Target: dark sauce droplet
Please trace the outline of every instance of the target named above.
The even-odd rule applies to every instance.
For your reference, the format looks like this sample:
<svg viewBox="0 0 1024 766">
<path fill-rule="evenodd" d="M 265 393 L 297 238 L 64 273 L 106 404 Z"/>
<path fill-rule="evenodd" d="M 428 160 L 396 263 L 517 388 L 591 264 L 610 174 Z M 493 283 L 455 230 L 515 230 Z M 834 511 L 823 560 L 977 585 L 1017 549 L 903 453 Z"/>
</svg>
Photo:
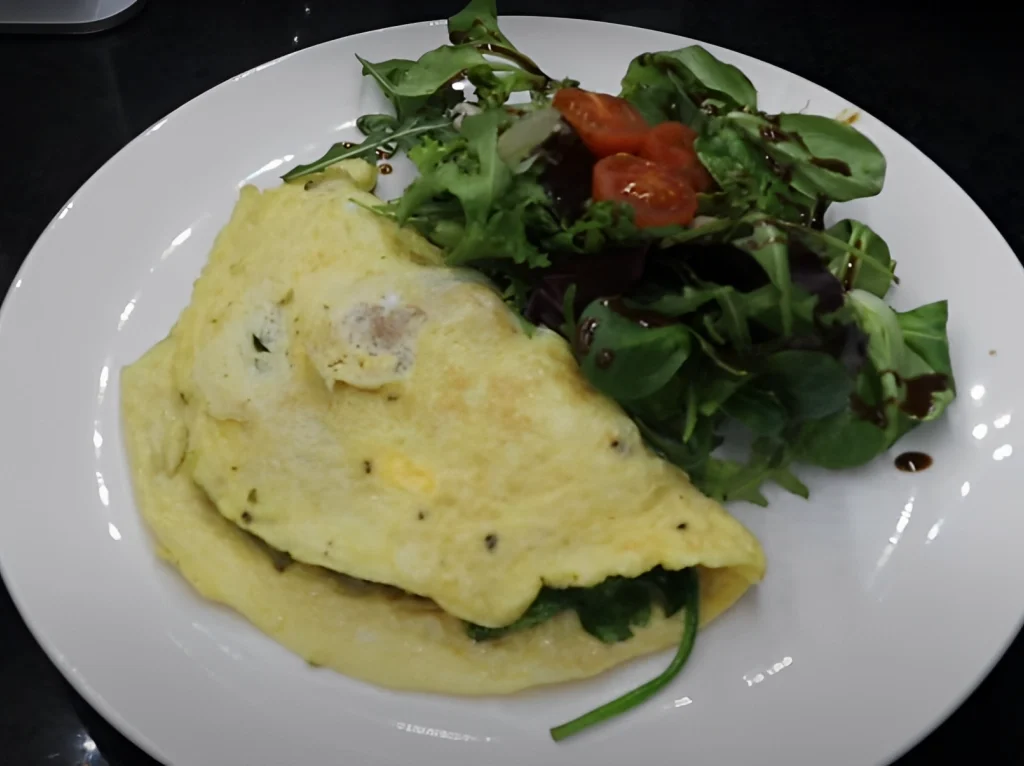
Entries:
<svg viewBox="0 0 1024 766">
<path fill-rule="evenodd" d="M 913 473 L 919 472 L 925 470 L 930 467 L 933 463 L 932 457 L 924 453 L 912 451 L 900 454 L 895 460 L 894 463 L 897 469 L 904 472 Z"/>
<path fill-rule="evenodd" d="M 379 166 L 379 170 L 380 174 L 385 175 L 391 174 L 393 172 L 393 168 L 389 163 L 384 163 Z"/>
<path fill-rule="evenodd" d="M 849 164 L 842 160 L 831 158 L 824 158 L 812 157 L 809 162 L 815 166 L 849 178 L 852 174 Z"/>
<path fill-rule="evenodd" d="M 614 360 L 615 355 L 613 351 L 607 348 L 601 350 L 597 356 L 596 365 L 599 369 L 606 369 L 610 367 Z"/>
<path fill-rule="evenodd" d="M 596 318 L 590 317 L 583 321 L 579 326 L 577 333 L 577 349 L 580 354 L 584 355 L 588 353 L 594 340 L 599 323 Z"/>
<path fill-rule="evenodd" d="M 949 381 L 947 375 L 940 373 L 930 373 L 903 380 L 906 390 L 905 399 L 901 406 L 902 410 L 913 417 L 923 419 L 931 412 L 933 405 L 933 395 L 949 389 Z"/>
<path fill-rule="evenodd" d="M 770 123 L 760 127 L 759 132 L 763 140 L 770 143 L 780 143 L 789 139 L 789 136 L 775 124 Z"/>
</svg>

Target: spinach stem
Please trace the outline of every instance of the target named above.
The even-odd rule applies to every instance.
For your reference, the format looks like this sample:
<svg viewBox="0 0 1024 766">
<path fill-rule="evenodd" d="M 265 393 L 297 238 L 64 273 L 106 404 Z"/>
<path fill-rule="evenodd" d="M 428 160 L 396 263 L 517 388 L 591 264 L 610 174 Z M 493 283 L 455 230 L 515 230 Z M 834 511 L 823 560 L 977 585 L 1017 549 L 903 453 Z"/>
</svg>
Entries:
<svg viewBox="0 0 1024 766">
<path fill-rule="evenodd" d="M 670 665 L 658 676 L 624 695 L 566 723 L 550 729 L 551 737 L 556 741 L 560 741 L 587 728 L 623 713 L 643 703 L 663 688 L 681 671 L 692 651 L 698 630 L 699 616 L 699 579 L 695 568 L 690 568 L 685 585 L 685 596 L 683 633 L 676 653 Z"/>
</svg>

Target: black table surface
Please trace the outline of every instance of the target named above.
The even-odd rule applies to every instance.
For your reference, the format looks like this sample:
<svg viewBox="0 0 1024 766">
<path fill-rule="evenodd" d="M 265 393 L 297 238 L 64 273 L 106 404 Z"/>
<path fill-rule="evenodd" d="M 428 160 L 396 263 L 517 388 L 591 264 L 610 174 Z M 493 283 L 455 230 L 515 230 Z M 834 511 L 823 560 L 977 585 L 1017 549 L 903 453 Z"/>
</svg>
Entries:
<svg viewBox="0 0 1024 766">
<path fill-rule="evenodd" d="M 1024 167 L 1024 99 L 1019 95 L 1024 53 L 1015 35 L 1024 15 L 1018 10 L 987 10 L 983 2 L 921 12 L 895 2 L 869 3 L 742 0 L 535 0 L 518 2 L 502 2 L 502 12 L 592 18 L 673 32 L 738 50 L 800 74 L 838 93 L 881 119 L 928 154 L 979 203 L 1017 252 L 1024 254 L 1024 198 L 1019 180 Z M 350 4 L 333 0 L 149 0 L 137 16 L 115 30 L 84 37 L 0 37 L 0 145 L 3 149 L 3 182 L 0 186 L 0 290 L 5 289 L 48 221 L 93 172 L 144 129 L 193 97 L 233 75 L 288 52 L 356 32 L 424 19 L 446 17 L 462 3 L 458 0 L 429 3 L 386 0 Z M 33 639 L 4 589 L 0 589 L 0 763 L 16 766 L 116 766 L 156 764 L 113 729 L 70 688 Z M 1024 638 L 1019 637 L 989 676 L 945 724 L 897 762 L 901 766 L 923 766 L 957 750 L 968 750 L 976 763 L 1005 764 L 1024 762 Z M 964 253 L 964 276 L 969 278 L 972 253 Z M 950 629 L 969 631 L 951 615 Z M 1021 598 L 1010 594 L 978 594 L 990 598 Z"/>
</svg>

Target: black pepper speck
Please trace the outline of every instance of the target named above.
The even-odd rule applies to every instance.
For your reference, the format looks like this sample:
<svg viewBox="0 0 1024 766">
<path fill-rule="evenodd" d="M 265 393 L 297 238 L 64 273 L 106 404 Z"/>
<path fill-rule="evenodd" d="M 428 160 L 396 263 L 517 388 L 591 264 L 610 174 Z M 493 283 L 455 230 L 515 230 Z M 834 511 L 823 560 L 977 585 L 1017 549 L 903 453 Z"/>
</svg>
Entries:
<svg viewBox="0 0 1024 766">
<path fill-rule="evenodd" d="M 258 494 L 256 488 L 252 488 L 249 492 L 247 498 L 249 503 L 257 503 L 258 499 Z"/>
<path fill-rule="evenodd" d="M 686 530 L 687 528 L 687 523 L 683 522 L 683 523 L 678 524 L 676 528 L 679 530 Z"/>
<path fill-rule="evenodd" d="M 252 522 L 253 518 L 249 511 L 244 511 L 241 515 L 241 519 L 244 523 L 248 524 Z"/>
<path fill-rule="evenodd" d="M 493 533 L 487 535 L 484 539 L 485 545 L 487 549 L 492 551 L 496 548 L 498 541 L 498 536 Z"/>
<path fill-rule="evenodd" d="M 373 468 L 372 461 L 368 460 L 364 460 L 363 463 L 364 473 L 368 474 L 372 473 Z"/>
</svg>

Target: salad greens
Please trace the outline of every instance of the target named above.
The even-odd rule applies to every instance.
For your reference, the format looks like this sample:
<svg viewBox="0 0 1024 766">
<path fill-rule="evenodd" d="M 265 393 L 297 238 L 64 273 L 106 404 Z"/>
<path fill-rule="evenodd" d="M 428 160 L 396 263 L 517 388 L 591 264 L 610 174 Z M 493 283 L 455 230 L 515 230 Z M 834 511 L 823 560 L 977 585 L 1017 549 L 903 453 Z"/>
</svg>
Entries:
<svg viewBox="0 0 1024 766">
<path fill-rule="evenodd" d="M 543 325 L 570 341 L 585 377 L 628 412 L 653 450 L 686 470 L 697 488 L 715 499 L 767 505 L 764 487 L 771 483 L 805 498 L 809 491 L 792 470 L 800 462 L 838 469 L 860 466 L 879 456 L 916 425 L 939 418 L 956 395 L 947 337 L 945 300 L 898 313 L 884 301 L 896 283 L 895 262 L 882 236 L 857 220 L 824 221 L 832 203 L 877 195 L 884 184 L 886 161 L 870 139 L 845 122 L 803 113 L 768 114 L 758 109 L 757 90 L 741 71 L 698 46 L 639 55 L 628 65 L 619 92 L 650 126 L 678 121 L 696 132 L 692 150 L 709 177 L 691 223 L 640 227 L 629 204 L 591 199 L 596 157 L 552 105 L 554 94 L 579 83 L 553 79 L 500 32 L 493 0 L 474 0 L 448 21 L 449 43 L 414 60 L 358 61 L 391 104 L 394 114 L 364 115 L 357 123 L 365 140 L 335 145 L 320 159 L 287 172 L 285 181 L 299 180 L 341 160 L 405 152 L 420 172 L 402 196 L 374 210 L 418 231 L 442 249 L 449 265 L 474 267 L 491 278 L 528 326 Z M 668 671 L 636 692 L 552 732 L 557 739 L 636 704 L 668 681 L 687 658 L 696 628 L 696 573 L 655 570 L 632 580 L 614 578 L 589 589 L 545 590 L 515 624 L 501 629 L 466 626 L 475 640 L 491 640 L 574 609 L 583 627 L 602 641 L 626 640 L 648 619 L 656 602 L 669 616 L 684 607 L 687 631 Z M 732 458 L 719 452 L 728 435 Z"/>
</svg>

